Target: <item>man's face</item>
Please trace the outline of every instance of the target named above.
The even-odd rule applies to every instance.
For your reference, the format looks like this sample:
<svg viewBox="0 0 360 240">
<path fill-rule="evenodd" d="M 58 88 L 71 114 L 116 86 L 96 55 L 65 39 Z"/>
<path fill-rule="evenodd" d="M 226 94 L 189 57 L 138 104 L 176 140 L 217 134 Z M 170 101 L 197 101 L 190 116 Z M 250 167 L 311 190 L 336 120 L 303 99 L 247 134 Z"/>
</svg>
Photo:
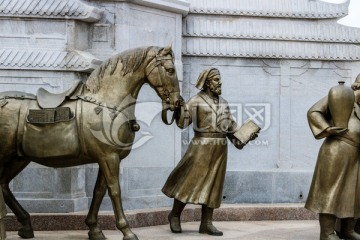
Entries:
<svg viewBox="0 0 360 240">
<path fill-rule="evenodd" d="M 221 95 L 221 87 L 222 83 L 221 81 L 221 77 L 220 75 L 216 75 L 208 79 L 207 84 L 207 85 L 212 93 L 216 94 L 217 95 Z"/>
<path fill-rule="evenodd" d="M 356 103 L 360 103 L 360 89 L 355 89 L 357 90 L 354 90 L 355 97 L 355 101 Z"/>
</svg>

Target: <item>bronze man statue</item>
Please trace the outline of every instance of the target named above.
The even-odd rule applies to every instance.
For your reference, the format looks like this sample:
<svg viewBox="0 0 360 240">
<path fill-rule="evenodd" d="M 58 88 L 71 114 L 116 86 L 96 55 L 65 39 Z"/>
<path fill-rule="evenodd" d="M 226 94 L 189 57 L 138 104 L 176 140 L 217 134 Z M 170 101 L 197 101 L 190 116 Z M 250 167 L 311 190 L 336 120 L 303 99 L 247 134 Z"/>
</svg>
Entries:
<svg viewBox="0 0 360 240">
<path fill-rule="evenodd" d="M 308 119 L 310 127 L 316 139 L 325 138 L 319 152 L 316 166 L 308 198 L 305 207 L 314 212 L 319 213 L 320 233 L 320 240 L 336 240 L 343 239 L 360 240 L 360 235 L 354 231 L 355 219 L 360 218 L 360 178 L 359 176 L 360 158 L 360 74 L 352 85 L 354 95 L 350 89 L 352 96 L 352 104 L 350 104 L 350 110 L 348 119 L 345 127 L 334 124 L 335 118 L 340 117 L 344 114 L 345 108 L 340 109 L 340 114 L 331 112 L 328 95 L 312 106 L 308 112 Z M 337 218 L 341 219 L 341 228 L 339 232 L 339 236 L 334 232 L 335 224 Z"/>
<path fill-rule="evenodd" d="M 232 133 L 237 128 L 237 124 L 233 119 L 227 102 L 220 97 L 221 91 L 221 78 L 219 70 L 215 68 L 211 68 L 202 72 L 197 80 L 196 87 L 201 90 L 198 94 L 191 98 L 186 105 L 188 110 L 188 118 L 185 118 L 184 122 L 177 120 L 178 126 L 183 129 L 193 122 L 195 135 L 190 144 L 184 156 L 168 178 L 162 190 L 164 194 L 171 198 L 174 198 L 173 208 L 168 217 L 171 231 L 175 233 L 182 232 L 180 221 L 180 215 L 187 203 L 198 204 L 202 205 L 202 211 L 201 222 L 199 232 L 219 236 L 224 235 L 212 223 L 214 208 L 219 208 L 221 203 L 224 180 L 226 171 L 227 155 L 227 135 L 238 149 L 242 149 L 244 145 L 242 142 L 234 140 Z M 253 134 L 252 140 L 258 135 Z"/>
</svg>

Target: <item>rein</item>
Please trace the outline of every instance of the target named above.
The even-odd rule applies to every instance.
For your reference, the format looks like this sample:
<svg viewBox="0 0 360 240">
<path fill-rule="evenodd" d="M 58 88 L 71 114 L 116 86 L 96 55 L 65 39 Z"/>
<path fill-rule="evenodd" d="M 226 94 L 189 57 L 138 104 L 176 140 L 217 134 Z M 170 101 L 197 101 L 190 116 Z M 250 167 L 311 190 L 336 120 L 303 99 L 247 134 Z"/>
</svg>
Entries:
<svg viewBox="0 0 360 240">
<path fill-rule="evenodd" d="M 170 122 L 168 122 L 167 113 L 168 110 L 170 110 L 170 105 L 163 101 L 163 105 L 161 117 L 162 117 L 162 120 L 166 125 L 170 125 L 174 122 L 175 118 L 175 113 L 173 113 L 172 117 Z"/>
</svg>

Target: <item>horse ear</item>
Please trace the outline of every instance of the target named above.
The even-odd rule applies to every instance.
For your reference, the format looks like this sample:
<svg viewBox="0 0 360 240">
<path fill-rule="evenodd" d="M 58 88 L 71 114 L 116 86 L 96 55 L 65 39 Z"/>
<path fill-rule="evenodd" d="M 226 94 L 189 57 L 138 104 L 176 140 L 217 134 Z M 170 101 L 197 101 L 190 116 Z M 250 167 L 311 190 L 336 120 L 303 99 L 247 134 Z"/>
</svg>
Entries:
<svg viewBox="0 0 360 240">
<path fill-rule="evenodd" d="M 171 44 L 167 47 L 166 47 L 161 51 L 160 56 L 165 56 L 172 52 L 172 45 Z"/>
</svg>

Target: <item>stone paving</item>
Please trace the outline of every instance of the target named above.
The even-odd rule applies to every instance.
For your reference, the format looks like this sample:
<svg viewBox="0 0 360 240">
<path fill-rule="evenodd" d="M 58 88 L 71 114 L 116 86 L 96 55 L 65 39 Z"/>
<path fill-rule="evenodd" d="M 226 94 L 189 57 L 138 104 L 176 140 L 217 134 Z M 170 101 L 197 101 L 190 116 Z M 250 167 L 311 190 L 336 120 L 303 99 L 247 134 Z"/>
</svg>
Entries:
<svg viewBox="0 0 360 240">
<path fill-rule="evenodd" d="M 170 232 L 168 225 L 162 225 L 149 227 L 135 228 L 133 230 L 138 236 L 140 240 L 209 240 L 213 239 L 230 240 L 228 239 L 237 240 L 241 239 L 258 240 L 315 240 L 319 239 L 319 230 L 318 221 L 314 220 L 309 220 L 305 221 L 241 221 L 215 222 L 215 224 L 220 230 L 224 231 L 224 237 L 219 237 L 211 236 L 198 233 L 199 222 L 182 223 L 183 233 L 179 234 L 174 234 Z M 72 240 L 88 240 L 87 231 L 35 231 L 35 240 Z M 122 234 L 118 231 L 106 230 L 104 232 L 108 240 L 122 240 Z M 8 240 L 22 239 L 15 232 L 8 232 Z"/>
</svg>

